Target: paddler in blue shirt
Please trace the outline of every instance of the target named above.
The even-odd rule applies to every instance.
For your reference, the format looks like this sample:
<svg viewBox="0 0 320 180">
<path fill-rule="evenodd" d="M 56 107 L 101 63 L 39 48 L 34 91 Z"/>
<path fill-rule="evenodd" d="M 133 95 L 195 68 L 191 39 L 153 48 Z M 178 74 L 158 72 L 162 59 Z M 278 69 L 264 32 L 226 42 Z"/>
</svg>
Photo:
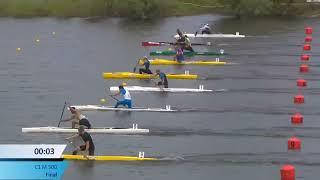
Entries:
<svg viewBox="0 0 320 180">
<path fill-rule="evenodd" d="M 118 108 L 119 105 L 127 106 L 128 108 L 132 108 L 132 101 L 131 96 L 128 90 L 123 87 L 123 85 L 120 85 L 119 88 L 119 92 L 114 95 L 114 96 L 121 95 L 123 96 L 123 100 L 119 101 L 117 101 L 116 105 L 113 107 Z"/>
<path fill-rule="evenodd" d="M 168 88 L 168 81 L 165 73 L 164 73 L 157 69 L 156 71 L 156 75 L 159 76 L 160 80 L 156 85 L 159 86 L 164 86 L 164 88 Z"/>
<path fill-rule="evenodd" d="M 175 48 L 176 54 L 174 58 L 174 60 L 175 60 L 180 63 L 183 61 L 184 61 L 184 57 L 183 48 L 180 46 L 176 46 Z"/>
<path fill-rule="evenodd" d="M 146 56 L 144 56 L 141 60 L 140 65 L 145 67 L 146 68 L 141 68 L 139 69 L 139 73 L 141 74 L 145 73 L 146 74 L 153 74 L 151 70 L 150 69 L 150 62 Z"/>
</svg>

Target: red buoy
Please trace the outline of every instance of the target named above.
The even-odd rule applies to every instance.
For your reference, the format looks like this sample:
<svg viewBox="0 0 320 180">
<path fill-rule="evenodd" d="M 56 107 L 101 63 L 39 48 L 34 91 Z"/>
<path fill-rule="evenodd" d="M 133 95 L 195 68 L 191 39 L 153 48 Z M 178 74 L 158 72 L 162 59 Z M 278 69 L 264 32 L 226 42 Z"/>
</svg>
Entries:
<svg viewBox="0 0 320 180">
<path fill-rule="evenodd" d="M 306 36 L 305 38 L 305 42 L 309 43 L 312 42 L 312 36 Z"/>
<path fill-rule="evenodd" d="M 310 51 L 311 49 L 311 45 L 309 44 L 304 44 L 303 49 L 305 51 Z"/>
<path fill-rule="evenodd" d="M 303 64 L 299 66 L 301 67 L 299 69 L 301 73 L 304 73 L 309 72 L 309 66 L 307 64 Z"/>
<path fill-rule="evenodd" d="M 310 59 L 310 55 L 303 54 L 303 56 L 302 54 L 300 58 L 301 60 L 302 61 L 308 61 Z"/>
<path fill-rule="evenodd" d="M 291 137 L 293 138 L 288 139 L 288 150 L 300 150 L 301 148 L 301 140 L 295 137 Z"/>
<path fill-rule="evenodd" d="M 300 87 L 306 87 L 307 85 L 307 81 L 303 79 L 298 79 L 297 82 L 297 86 Z"/>
<path fill-rule="evenodd" d="M 294 124 L 302 124 L 303 123 L 303 119 L 304 119 L 302 115 L 299 113 L 295 113 L 291 118 L 291 123 Z"/>
<path fill-rule="evenodd" d="M 281 167 L 280 172 L 281 176 L 281 180 L 295 180 L 295 167 L 291 165 L 285 165 Z"/>
<path fill-rule="evenodd" d="M 305 34 L 309 35 L 312 34 L 313 30 L 312 27 L 306 27 L 305 30 Z"/>
<path fill-rule="evenodd" d="M 304 104 L 305 100 L 304 96 L 302 95 L 297 95 L 295 96 L 294 97 L 294 104 Z"/>
</svg>

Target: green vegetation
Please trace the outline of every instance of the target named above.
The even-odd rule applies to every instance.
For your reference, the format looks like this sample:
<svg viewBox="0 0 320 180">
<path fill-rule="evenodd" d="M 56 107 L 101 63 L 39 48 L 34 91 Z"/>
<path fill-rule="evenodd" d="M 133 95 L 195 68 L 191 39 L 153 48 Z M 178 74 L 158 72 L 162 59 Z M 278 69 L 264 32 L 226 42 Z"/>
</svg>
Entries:
<svg viewBox="0 0 320 180">
<path fill-rule="evenodd" d="M 226 11 L 230 13 L 234 14 L 239 17 L 252 16 L 299 16 L 310 13 L 315 13 L 319 12 L 320 4 L 308 3 L 304 0 L 219 0 L 220 3 L 224 5 Z"/>
<path fill-rule="evenodd" d="M 151 19 L 159 17 L 182 15 L 189 15 L 218 12 L 233 14 L 239 17 L 246 16 L 262 16 L 279 15 L 283 16 L 292 15 L 299 15 L 306 12 L 303 10 L 308 10 L 312 12 L 319 10 L 320 6 L 307 4 L 304 0 L 0 0 L 0 16 L 5 17 L 34 17 L 39 16 L 43 17 L 47 16 L 56 17 L 94 17 L 98 16 L 102 17 L 106 16 L 125 17 L 133 19 Z"/>
</svg>

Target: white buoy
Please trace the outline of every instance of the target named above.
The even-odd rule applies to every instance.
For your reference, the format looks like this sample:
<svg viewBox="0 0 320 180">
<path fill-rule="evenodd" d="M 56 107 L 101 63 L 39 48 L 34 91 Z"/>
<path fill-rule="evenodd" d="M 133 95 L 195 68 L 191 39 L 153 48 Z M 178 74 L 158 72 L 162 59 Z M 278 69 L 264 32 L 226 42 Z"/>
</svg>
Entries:
<svg viewBox="0 0 320 180">
<path fill-rule="evenodd" d="M 139 152 L 138 158 L 139 157 L 140 158 L 144 158 L 144 152 Z"/>
</svg>

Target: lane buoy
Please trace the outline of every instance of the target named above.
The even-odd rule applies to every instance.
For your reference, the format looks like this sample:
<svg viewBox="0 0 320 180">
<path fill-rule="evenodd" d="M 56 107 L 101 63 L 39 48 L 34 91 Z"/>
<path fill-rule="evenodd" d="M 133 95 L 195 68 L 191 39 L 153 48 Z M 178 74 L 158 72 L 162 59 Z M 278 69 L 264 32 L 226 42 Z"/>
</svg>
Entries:
<svg viewBox="0 0 320 180">
<path fill-rule="evenodd" d="M 305 38 L 305 42 L 308 43 L 312 42 L 312 36 L 306 36 Z"/>
<path fill-rule="evenodd" d="M 302 124 L 303 122 L 304 117 L 298 112 L 294 114 L 291 118 L 291 123 L 294 124 Z"/>
<path fill-rule="evenodd" d="M 314 32 L 313 31 L 312 27 L 306 27 L 305 30 L 305 34 L 310 35 Z"/>
<path fill-rule="evenodd" d="M 16 48 L 16 51 L 19 52 L 23 49 L 20 48 Z"/>
<path fill-rule="evenodd" d="M 300 58 L 301 60 L 302 61 L 308 61 L 310 59 L 310 55 L 304 54 L 303 55 L 302 54 Z"/>
<path fill-rule="evenodd" d="M 303 64 L 299 66 L 301 67 L 299 69 L 301 73 L 304 73 L 309 72 L 309 66 L 307 64 Z"/>
<path fill-rule="evenodd" d="M 300 150 L 301 148 L 301 140 L 296 137 L 292 137 L 288 139 L 288 150 Z"/>
<path fill-rule="evenodd" d="M 297 82 L 297 86 L 300 87 L 306 87 L 307 85 L 307 81 L 303 79 L 298 79 Z"/>
<path fill-rule="evenodd" d="M 281 167 L 280 172 L 281 176 L 281 180 L 295 180 L 295 167 L 291 165 L 285 165 Z"/>
<path fill-rule="evenodd" d="M 305 100 L 304 96 L 302 95 L 297 95 L 295 96 L 294 97 L 294 104 L 304 104 Z"/>
<path fill-rule="evenodd" d="M 305 51 L 310 51 L 311 49 L 311 45 L 309 44 L 304 44 L 303 49 Z"/>
</svg>

